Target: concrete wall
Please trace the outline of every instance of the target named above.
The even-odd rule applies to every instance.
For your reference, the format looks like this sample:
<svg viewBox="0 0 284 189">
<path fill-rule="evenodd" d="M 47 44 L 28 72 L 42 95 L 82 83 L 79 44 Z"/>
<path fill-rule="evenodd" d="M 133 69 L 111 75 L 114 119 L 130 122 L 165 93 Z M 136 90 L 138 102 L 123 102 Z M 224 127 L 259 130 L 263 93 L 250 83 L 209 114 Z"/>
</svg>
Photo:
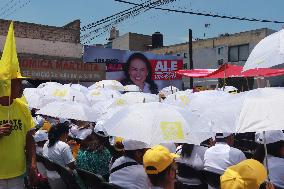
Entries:
<svg viewBox="0 0 284 189">
<path fill-rule="evenodd" d="M 38 39 L 21 38 L 17 37 L 16 36 L 17 52 L 20 53 L 25 53 L 41 55 L 53 56 L 62 57 L 68 57 L 81 58 L 82 56 L 82 45 L 78 43 L 72 43 L 53 41 L 55 42 Z M 0 46 L 2 50 L 6 39 L 6 36 L 0 36 Z"/>
<path fill-rule="evenodd" d="M 112 41 L 112 48 L 115 49 L 125 50 L 140 51 L 145 51 L 145 50 L 149 44 L 150 46 L 152 42 L 152 38 L 151 36 L 134 33 L 127 33 L 117 38 Z"/>
<path fill-rule="evenodd" d="M 147 35 L 143 35 L 134 33 L 131 33 L 130 36 L 129 50 L 138 51 L 143 51 L 148 48 L 146 47 L 152 44 L 152 37 Z"/>
<path fill-rule="evenodd" d="M 112 48 L 115 49 L 125 50 L 129 50 L 129 33 L 126 34 L 121 36 L 117 38 L 112 41 Z"/>
<path fill-rule="evenodd" d="M 36 24 L 27 23 L 21 22 L 14 22 L 14 29 L 16 38 L 17 48 L 18 53 L 22 53 L 42 55 L 49 56 L 63 57 L 82 58 L 82 46 L 80 43 L 80 22 L 81 21 L 77 20 L 62 27 L 47 26 Z M 0 47 L 2 51 L 4 45 L 10 22 L 5 20 L 0 20 Z"/>
</svg>

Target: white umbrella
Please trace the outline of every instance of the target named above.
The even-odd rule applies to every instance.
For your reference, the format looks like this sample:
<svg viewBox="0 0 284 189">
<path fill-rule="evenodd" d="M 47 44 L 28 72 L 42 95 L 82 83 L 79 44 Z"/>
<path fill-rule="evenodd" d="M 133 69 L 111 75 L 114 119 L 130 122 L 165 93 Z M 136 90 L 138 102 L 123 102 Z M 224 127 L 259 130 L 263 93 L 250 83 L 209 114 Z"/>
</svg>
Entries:
<svg viewBox="0 0 284 189">
<path fill-rule="evenodd" d="M 186 117 L 188 116 L 186 111 L 182 108 L 161 103 L 157 102 L 151 102 L 149 103 L 140 103 L 124 107 L 113 115 L 111 118 L 107 119 L 103 125 L 109 135 L 122 137 L 127 139 L 131 139 L 141 141 L 151 145 L 163 143 L 172 143 L 170 142 L 183 143 L 187 142 L 190 143 L 199 144 L 203 141 L 211 137 L 211 136 L 206 133 L 202 133 L 199 135 L 193 134 L 190 129 L 188 120 Z"/>
<path fill-rule="evenodd" d="M 43 95 L 48 96 L 53 96 L 53 93 L 57 90 L 62 90 L 63 85 L 59 84 L 60 85 L 54 84 L 49 84 L 51 85 L 47 85 L 40 87 L 42 88 L 37 88 L 38 92 L 39 92 Z"/>
<path fill-rule="evenodd" d="M 97 82 L 93 85 L 88 88 L 89 90 L 93 89 L 97 89 L 104 88 L 112 89 L 120 91 L 123 91 L 123 85 L 119 82 L 115 80 L 104 80 Z"/>
<path fill-rule="evenodd" d="M 110 106 L 112 108 L 120 106 L 130 105 L 138 103 L 159 102 L 159 97 L 157 95 L 148 93 L 136 92 L 127 92 L 116 99 L 114 103 Z"/>
<path fill-rule="evenodd" d="M 62 84 L 55 82 L 44 82 L 46 83 L 42 83 L 36 88 L 43 88 L 47 86 L 62 86 Z"/>
<path fill-rule="evenodd" d="M 237 94 L 220 93 L 220 91 L 202 92 L 192 94 L 189 105 L 187 108 L 188 112 L 188 118 L 192 121 L 190 126 L 194 132 L 228 132 L 233 133 L 256 132 L 271 130 L 284 130 L 284 90 L 283 88 L 261 88 Z"/>
<path fill-rule="evenodd" d="M 182 96 L 182 99 L 178 99 L 174 102 L 170 103 L 185 108 L 188 112 L 188 119 L 190 119 L 190 126 L 192 127 L 191 131 L 195 132 L 234 132 L 235 130 L 234 124 L 236 119 L 238 115 L 236 112 L 240 111 L 240 106 L 235 105 L 238 99 L 234 98 L 233 94 L 226 93 L 222 91 L 211 90 L 209 91 L 204 91 L 190 94 L 186 96 Z M 165 103 L 169 103 L 166 100 Z"/>
<path fill-rule="evenodd" d="M 64 100 L 69 101 L 73 101 L 86 104 L 89 105 L 90 103 L 85 93 L 82 92 L 73 88 L 72 88 L 68 85 L 64 85 L 64 86 L 60 88 L 56 88 L 52 93 L 52 96 L 57 97 L 59 97 L 63 99 Z"/>
<path fill-rule="evenodd" d="M 70 87 L 77 90 L 86 94 L 89 90 L 88 89 L 88 88 L 80 84 L 70 84 Z"/>
<path fill-rule="evenodd" d="M 160 90 L 159 94 L 161 94 L 165 96 L 166 97 L 169 95 L 173 94 L 179 91 L 179 89 L 173 86 L 169 86 L 164 88 L 161 90 Z"/>
<path fill-rule="evenodd" d="M 281 30 L 266 37 L 257 44 L 249 56 L 244 66 L 243 70 L 245 71 L 250 69 L 259 68 L 267 68 L 278 65 L 284 63 L 284 29 Z"/>
<path fill-rule="evenodd" d="M 124 91 L 131 92 L 140 92 L 141 91 L 139 87 L 136 85 L 128 85 L 124 86 Z"/>
<path fill-rule="evenodd" d="M 252 90 L 245 93 L 245 98 L 243 99 L 242 108 L 238 120 L 236 127 L 236 132 L 257 132 L 273 130 L 284 130 L 284 88 L 260 88 L 258 89 Z"/>
<path fill-rule="evenodd" d="M 94 104 L 100 101 L 104 101 L 120 97 L 121 95 L 121 93 L 115 90 L 111 89 L 91 89 L 93 90 L 89 90 L 88 94 L 87 92 L 87 96 L 88 100 L 92 103 L 90 104 Z"/>
<path fill-rule="evenodd" d="M 101 113 L 99 114 L 102 115 L 108 112 L 111 108 L 110 108 L 113 103 L 115 102 L 116 98 L 112 98 L 107 100 L 101 101 L 96 102 L 93 106 L 92 104 L 92 108 Z"/>
<path fill-rule="evenodd" d="M 171 94 L 162 102 L 168 104 L 177 105 L 182 107 L 184 106 L 188 106 L 190 102 L 190 95 L 193 93 L 190 91 L 179 91 L 173 94 Z"/>
<path fill-rule="evenodd" d="M 37 88 L 26 88 L 23 93 L 28 103 L 28 106 L 32 108 L 39 109 L 52 102 L 59 101 L 60 99 L 55 97 L 49 96 L 45 96 L 39 93 Z"/>
<path fill-rule="evenodd" d="M 42 115 L 45 115 L 57 118 L 70 119 L 79 120 L 83 121 L 96 122 L 97 118 L 99 117 L 99 113 L 90 107 L 84 104 L 70 101 L 71 102 L 65 101 L 63 102 L 56 102 L 50 103 L 45 106 L 35 113 Z"/>
</svg>

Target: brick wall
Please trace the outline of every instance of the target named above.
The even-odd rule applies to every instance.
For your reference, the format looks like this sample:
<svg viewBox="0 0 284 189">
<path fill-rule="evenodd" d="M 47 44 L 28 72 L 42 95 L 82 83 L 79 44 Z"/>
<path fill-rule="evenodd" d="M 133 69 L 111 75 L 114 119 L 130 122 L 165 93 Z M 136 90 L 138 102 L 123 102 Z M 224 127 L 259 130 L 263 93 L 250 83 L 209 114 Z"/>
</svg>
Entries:
<svg viewBox="0 0 284 189">
<path fill-rule="evenodd" d="M 83 47 L 80 43 L 80 20 L 76 20 L 62 27 L 46 26 L 37 24 L 33 24 L 21 22 L 14 22 L 14 27 L 16 39 L 17 51 L 19 53 L 33 54 L 49 56 L 72 58 L 81 58 L 82 56 Z M 2 51 L 6 38 L 10 22 L 5 20 L 0 20 L 0 51 Z"/>
<path fill-rule="evenodd" d="M 62 27 L 49 26 L 37 24 L 21 22 L 15 21 L 14 24 L 15 35 L 16 37 L 33 39 L 39 39 L 49 41 L 56 41 L 72 43 L 80 43 L 80 20 L 76 20 Z M 10 23 L 10 21 L 0 19 L 0 36 L 6 36 L 7 34 Z"/>
</svg>

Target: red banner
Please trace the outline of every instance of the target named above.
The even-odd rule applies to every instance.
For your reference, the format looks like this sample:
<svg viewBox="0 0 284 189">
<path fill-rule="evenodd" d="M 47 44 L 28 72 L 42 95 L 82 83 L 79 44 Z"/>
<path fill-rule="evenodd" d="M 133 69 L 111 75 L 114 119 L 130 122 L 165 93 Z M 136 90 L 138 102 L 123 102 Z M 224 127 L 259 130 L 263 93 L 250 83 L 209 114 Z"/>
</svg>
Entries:
<svg viewBox="0 0 284 189">
<path fill-rule="evenodd" d="M 183 68 L 183 60 L 150 60 L 152 68 L 153 73 L 152 78 L 154 80 L 178 80 L 182 79 L 182 76 L 178 74 L 177 74 L 174 72 Z"/>
</svg>

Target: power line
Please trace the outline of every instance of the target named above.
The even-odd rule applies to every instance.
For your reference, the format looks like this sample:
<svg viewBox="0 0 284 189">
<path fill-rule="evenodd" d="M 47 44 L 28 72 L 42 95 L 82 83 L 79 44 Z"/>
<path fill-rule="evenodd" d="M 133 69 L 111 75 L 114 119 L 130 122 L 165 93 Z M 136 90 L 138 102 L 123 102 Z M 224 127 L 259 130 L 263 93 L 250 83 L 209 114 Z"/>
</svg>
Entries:
<svg viewBox="0 0 284 189">
<path fill-rule="evenodd" d="M 102 19 L 98 21 L 94 22 L 82 27 L 81 30 L 81 31 L 85 31 L 86 29 L 90 29 L 94 27 L 95 27 L 100 24 L 105 23 L 105 21 L 109 21 L 110 19 L 115 17 L 116 16 L 123 14 L 123 13 L 128 12 L 135 8 L 137 8 L 140 6 L 134 6 L 134 7 L 127 9 L 112 15 Z M 151 2 L 151 0 L 146 0 L 148 1 L 144 2 L 145 3 Z"/>
<path fill-rule="evenodd" d="M 137 4 L 134 8 L 136 8 L 132 10 L 124 13 L 113 18 L 110 20 L 115 20 L 112 22 L 104 26 L 94 30 L 82 36 L 83 39 L 81 40 L 85 40 L 89 38 L 93 33 L 97 33 L 102 30 L 104 31 L 101 33 L 91 38 L 86 42 L 84 44 L 88 43 L 100 35 L 101 35 L 106 32 L 109 31 L 112 26 L 117 24 L 127 19 L 132 18 L 138 15 L 143 11 L 145 12 L 151 9 L 148 6 L 155 7 L 166 4 L 176 1 L 177 0 L 159 0 L 154 2 L 149 1 L 143 2 L 145 3 Z M 99 23 L 98 25 L 100 25 Z"/>
<path fill-rule="evenodd" d="M 115 14 L 116 16 L 117 17 L 113 16 L 106 17 L 110 19 L 103 19 L 97 22 L 96 23 L 93 27 L 95 27 L 101 25 L 110 21 L 115 20 L 115 21 L 111 22 L 113 23 L 117 23 L 116 22 L 117 19 L 118 20 L 124 16 L 125 16 L 132 13 L 133 12 L 137 11 L 142 8 L 135 8 L 140 6 L 135 6 L 135 7 L 128 9 L 127 8 L 127 13 L 125 9 L 125 11 L 121 11 L 120 13 L 124 12 L 122 13 L 124 14 Z M 87 33 L 82 36 L 81 37 L 82 40 L 84 40 L 89 37 L 94 33 L 96 33 L 103 27 L 96 29 Z M 109 24 L 106 26 L 111 26 L 111 24 Z M 147 1 L 145 2 L 150 2 L 148 1 Z M 133 9 L 134 8 L 136 9 Z M 102 21 L 103 20 L 105 21 Z"/>
<path fill-rule="evenodd" d="M 244 21 L 259 22 L 269 23 L 282 24 L 284 23 L 284 21 L 269 20 L 263 19 L 259 19 L 243 17 L 235 16 L 229 16 L 216 14 L 208 13 L 197 12 L 193 11 L 189 11 L 173 9 L 165 8 L 155 7 L 149 6 L 149 8 L 154 9 L 166 11 L 179 13 L 195 15 L 202 16 L 217 18 L 227 19 L 236 20 Z M 132 5 L 139 5 L 139 4 L 123 0 L 113 0 L 115 1 Z"/>
<path fill-rule="evenodd" d="M 18 0 L 18 1 L 13 4 L 13 5 L 9 7 L 0 14 L 0 17 L 3 17 L 4 18 L 13 14 L 18 10 L 21 9 L 27 5 L 32 1 L 30 0 L 25 0 L 22 4 L 21 1 L 23 0 Z M 15 1 L 13 0 L 11 1 L 9 2 L 11 2 Z"/>
<path fill-rule="evenodd" d="M 23 3 L 17 8 L 17 7 L 14 9 L 9 13 L 4 16 L 6 17 L 11 16 L 13 14 L 18 10 L 23 8 L 28 5 L 31 1 L 32 0 L 27 0 L 27 1 Z"/>
<path fill-rule="evenodd" d="M 6 4 L 5 6 L 1 8 L 1 15 L 0 13 L 1 16 L 5 15 L 6 11 L 7 12 L 16 6 L 17 6 L 17 2 L 14 3 L 15 0 L 11 0 L 7 3 Z M 20 1 L 21 0 L 19 0 L 18 4 Z"/>
<path fill-rule="evenodd" d="M 12 4 L 14 0 L 11 0 L 5 4 L 0 10 L 1 11 L 5 9 L 5 8 L 9 6 L 9 4 Z"/>
</svg>

